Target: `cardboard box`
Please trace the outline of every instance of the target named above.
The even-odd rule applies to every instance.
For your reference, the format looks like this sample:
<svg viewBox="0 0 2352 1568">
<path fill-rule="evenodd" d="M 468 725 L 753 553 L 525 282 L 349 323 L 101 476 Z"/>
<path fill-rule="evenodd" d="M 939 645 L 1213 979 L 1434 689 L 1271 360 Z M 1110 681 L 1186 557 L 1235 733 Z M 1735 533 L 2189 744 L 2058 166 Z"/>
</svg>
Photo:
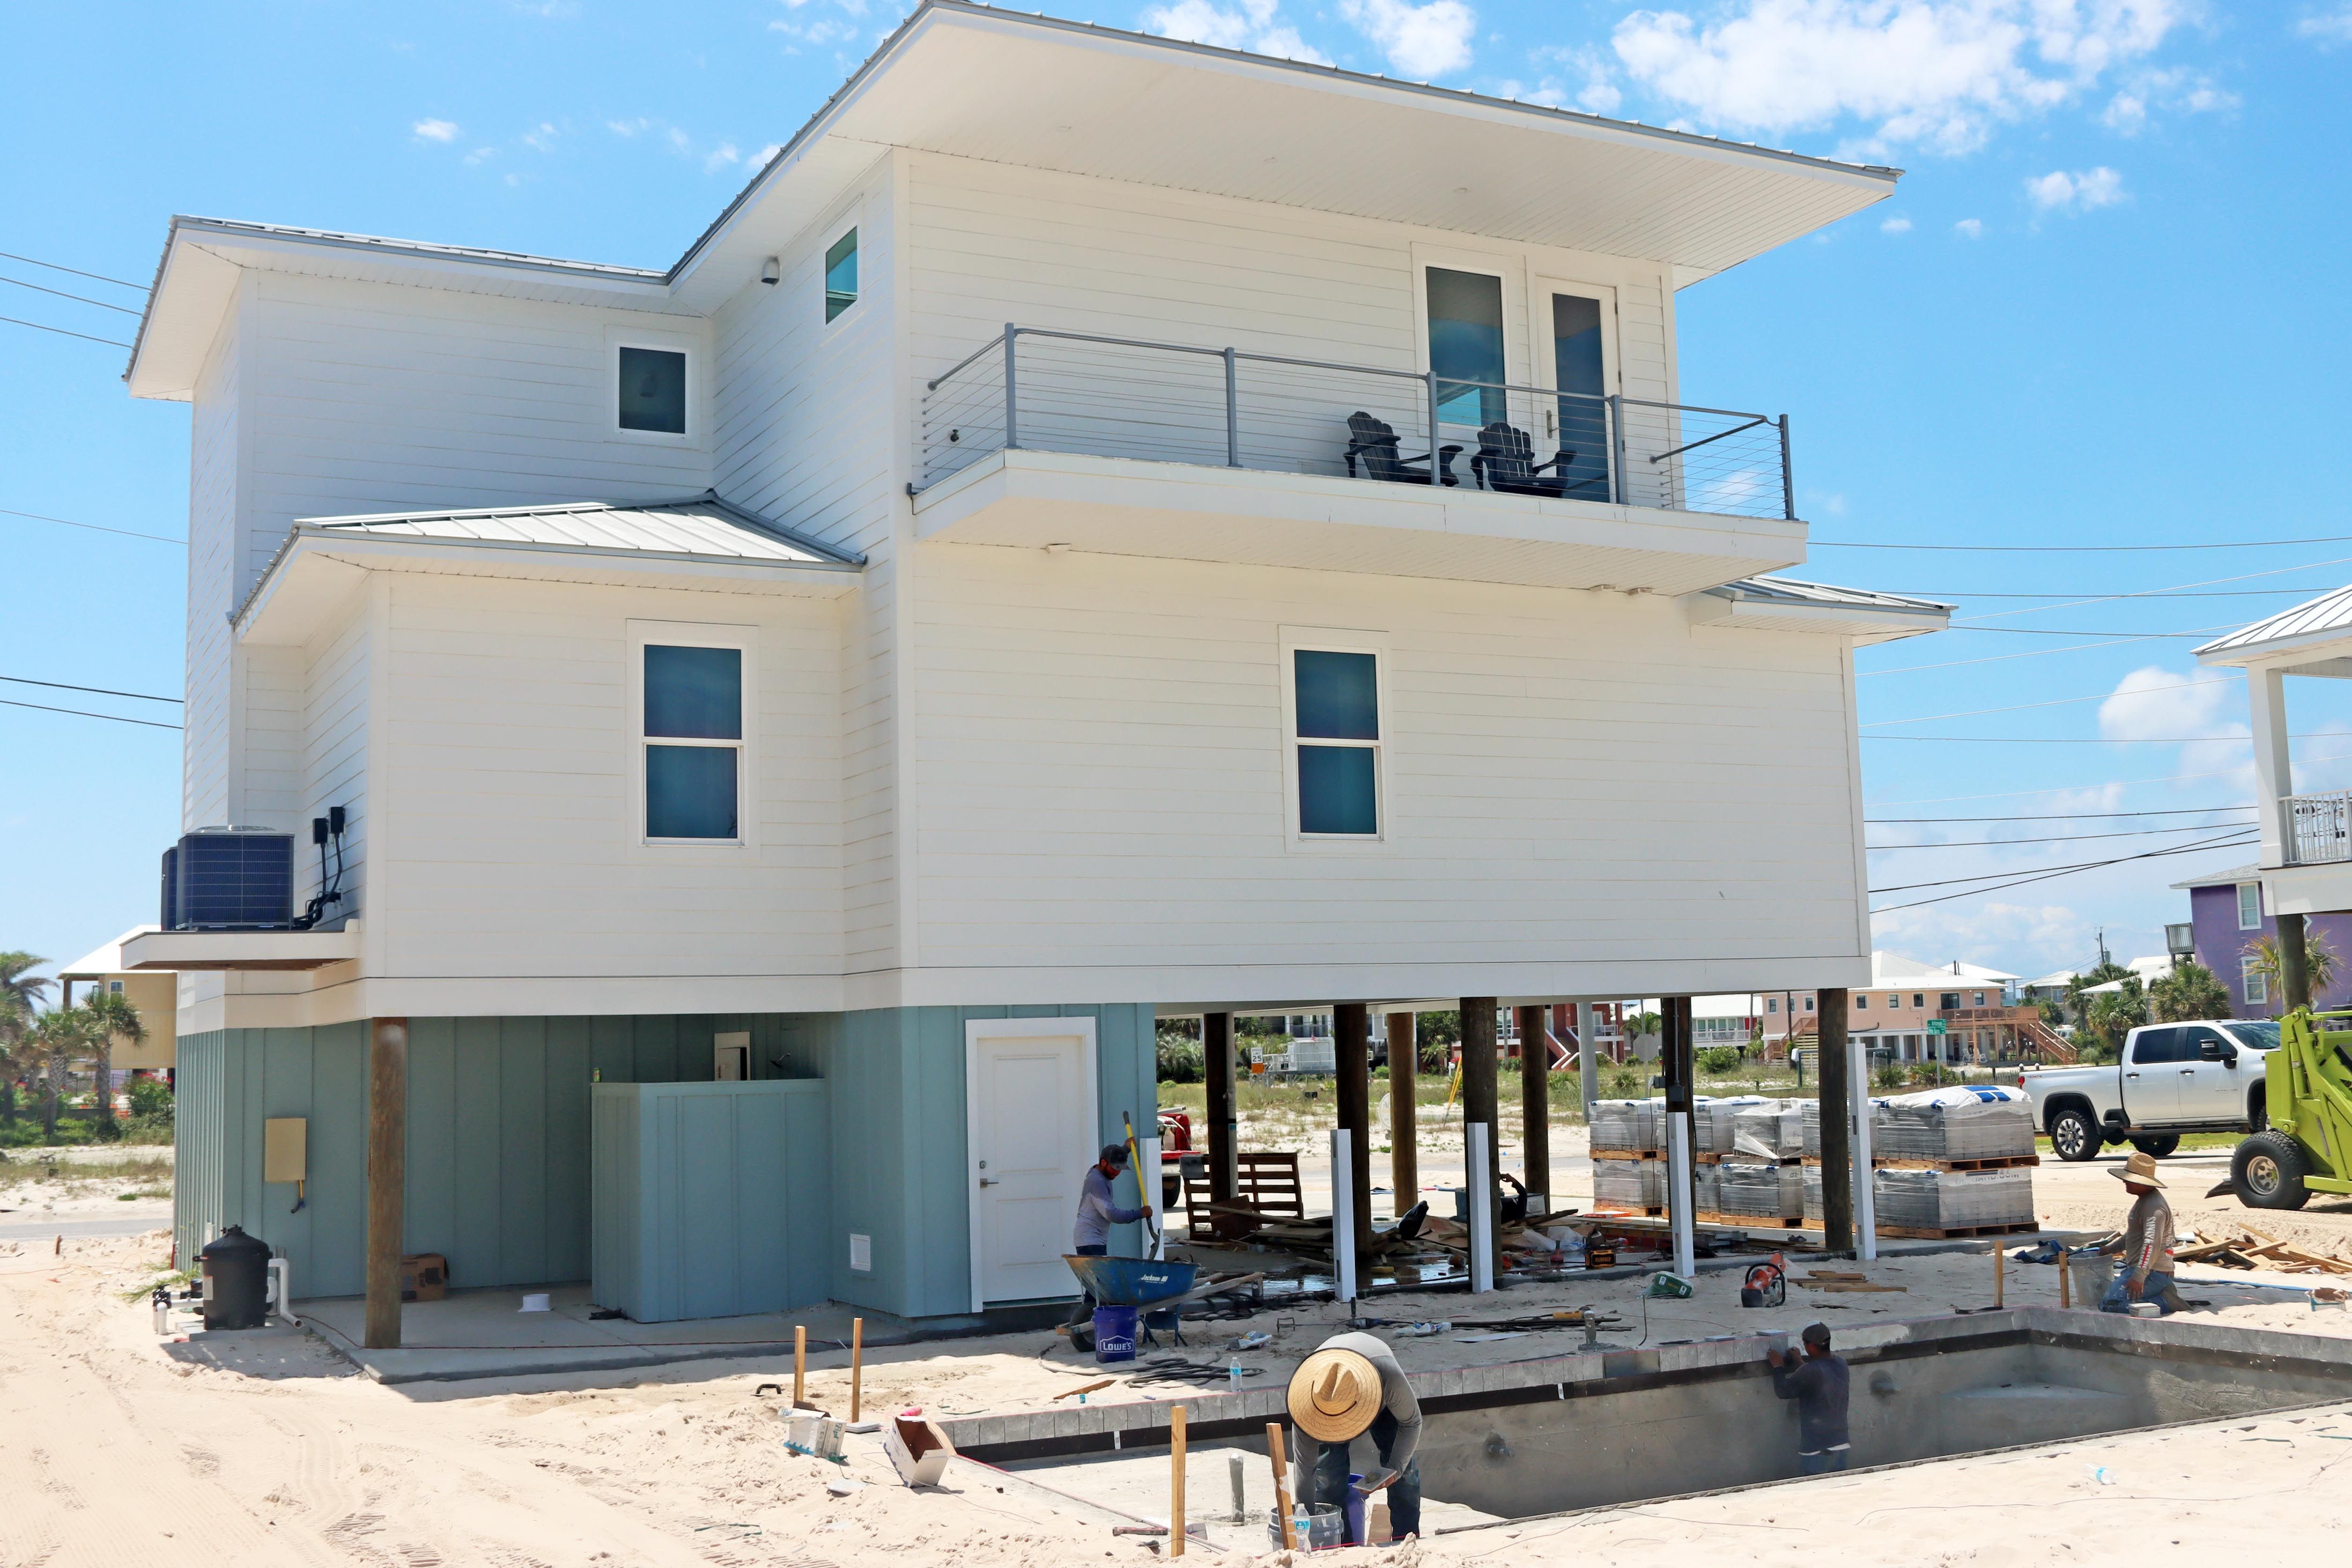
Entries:
<svg viewBox="0 0 2352 1568">
<path fill-rule="evenodd" d="M 902 1481 L 909 1487 L 940 1485 L 948 1461 L 956 1452 L 941 1427 L 918 1415 L 902 1415 L 892 1419 L 886 1427 L 886 1448 Z"/>
<path fill-rule="evenodd" d="M 401 1261 L 401 1299 L 403 1302 L 442 1300 L 445 1297 L 447 1276 L 447 1268 L 445 1256 L 437 1254 L 404 1256 Z"/>
</svg>

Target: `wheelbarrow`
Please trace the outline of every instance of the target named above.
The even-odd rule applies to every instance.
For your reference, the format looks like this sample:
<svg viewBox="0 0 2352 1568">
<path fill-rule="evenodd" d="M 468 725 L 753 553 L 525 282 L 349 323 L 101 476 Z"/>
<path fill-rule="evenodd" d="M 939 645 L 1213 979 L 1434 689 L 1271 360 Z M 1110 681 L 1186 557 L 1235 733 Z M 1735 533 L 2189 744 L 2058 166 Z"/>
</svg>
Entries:
<svg viewBox="0 0 2352 1568">
<path fill-rule="evenodd" d="M 1067 1255 L 1064 1258 L 1087 1295 L 1098 1305 L 1131 1307 L 1147 1310 L 1161 1302 L 1172 1303 L 1162 1323 L 1153 1324 L 1150 1311 L 1140 1314 L 1144 1328 L 1144 1342 L 1150 1343 L 1150 1330 L 1155 1326 L 1171 1330 L 1179 1345 L 1182 1342 L 1172 1305 L 1192 1291 L 1198 1270 L 1196 1264 L 1148 1259 Z M 1072 1325 L 1070 1331 L 1075 1349 L 1092 1350 L 1091 1323 Z"/>
</svg>

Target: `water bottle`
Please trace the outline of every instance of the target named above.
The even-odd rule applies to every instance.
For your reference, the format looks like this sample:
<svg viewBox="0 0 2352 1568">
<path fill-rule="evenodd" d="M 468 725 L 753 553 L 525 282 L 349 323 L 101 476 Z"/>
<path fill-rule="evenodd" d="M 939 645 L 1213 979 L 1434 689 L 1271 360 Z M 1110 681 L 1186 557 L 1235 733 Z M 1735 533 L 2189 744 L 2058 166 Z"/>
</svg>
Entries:
<svg viewBox="0 0 2352 1568">
<path fill-rule="evenodd" d="M 1295 1500 L 1294 1505 L 1293 1526 L 1297 1547 L 1302 1550 L 1310 1549 L 1312 1526 L 1310 1516 L 1303 1500 Z"/>
<path fill-rule="evenodd" d="M 1243 1391 L 1244 1373 L 1237 1357 L 1229 1362 L 1228 1372 L 1228 1393 L 1237 1394 Z"/>
</svg>

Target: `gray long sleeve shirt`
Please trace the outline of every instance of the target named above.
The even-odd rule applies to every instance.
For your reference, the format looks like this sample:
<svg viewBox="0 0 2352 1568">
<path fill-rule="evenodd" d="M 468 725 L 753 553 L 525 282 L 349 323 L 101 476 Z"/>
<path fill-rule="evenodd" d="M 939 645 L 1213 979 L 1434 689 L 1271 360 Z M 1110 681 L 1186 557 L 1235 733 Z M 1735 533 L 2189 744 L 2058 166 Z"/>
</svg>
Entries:
<svg viewBox="0 0 2352 1568">
<path fill-rule="evenodd" d="M 1370 1362 L 1381 1383 L 1381 1409 L 1397 1422 L 1397 1436 L 1383 1461 L 1389 1468 L 1402 1472 L 1412 1458 L 1422 1433 L 1423 1418 L 1418 1401 L 1390 1344 L 1370 1333 L 1347 1331 L 1325 1341 L 1320 1348 L 1347 1350 L 1358 1352 Z"/>
<path fill-rule="evenodd" d="M 1113 1200 L 1112 1185 L 1098 1163 L 1089 1168 L 1084 1179 L 1074 1230 L 1074 1248 L 1108 1245 L 1111 1225 L 1131 1223 L 1142 1217 L 1141 1208 L 1120 1208 Z"/>
<path fill-rule="evenodd" d="M 1779 1397 L 1797 1401 L 1800 1421 L 1800 1451 L 1813 1454 L 1849 1444 L 1848 1408 L 1850 1380 L 1848 1365 L 1839 1357 L 1828 1352 L 1790 1361 L 1770 1370 L 1774 1389 Z"/>
</svg>

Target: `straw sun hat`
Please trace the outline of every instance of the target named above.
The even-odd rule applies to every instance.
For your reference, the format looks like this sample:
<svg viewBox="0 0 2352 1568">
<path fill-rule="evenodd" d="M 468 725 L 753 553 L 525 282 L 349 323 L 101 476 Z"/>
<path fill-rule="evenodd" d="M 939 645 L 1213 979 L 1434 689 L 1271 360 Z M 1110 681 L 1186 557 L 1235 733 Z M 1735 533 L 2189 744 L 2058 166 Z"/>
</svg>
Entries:
<svg viewBox="0 0 2352 1568">
<path fill-rule="evenodd" d="M 1304 1433 L 1322 1442 L 1346 1442 L 1367 1431 L 1380 1409 L 1382 1397 L 1380 1376 L 1368 1358 L 1353 1350 L 1327 1348 L 1313 1352 L 1297 1368 L 1288 1384 L 1287 1400 L 1291 1418 Z"/>
<path fill-rule="evenodd" d="M 2134 1152 L 2122 1168 L 2110 1168 L 2109 1173 L 2117 1179 L 2127 1183 L 2142 1184 L 2161 1189 L 2166 1185 L 2157 1173 L 2156 1160 L 2146 1152 Z"/>
</svg>

